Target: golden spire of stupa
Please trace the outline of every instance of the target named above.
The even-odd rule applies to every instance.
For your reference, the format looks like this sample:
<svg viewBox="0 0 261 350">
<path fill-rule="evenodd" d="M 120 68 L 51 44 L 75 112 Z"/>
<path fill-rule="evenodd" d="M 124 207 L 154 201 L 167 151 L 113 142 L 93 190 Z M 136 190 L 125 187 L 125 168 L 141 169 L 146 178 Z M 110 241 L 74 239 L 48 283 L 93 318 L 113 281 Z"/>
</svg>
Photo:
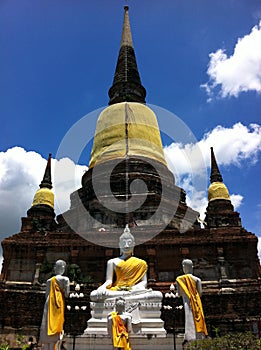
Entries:
<svg viewBox="0 0 261 350">
<path fill-rule="evenodd" d="M 32 207 L 35 206 L 42 205 L 46 205 L 52 208 L 54 208 L 54 193 L 50 190 L 52 189 L 51 172 L 51 154 L 49 154 L 49 155 L 45 171 L 42 182 L 39 186 L 40 187 L 37 191 L 35 195 L 33 200 Z"/>
<path fill-rule="evenodd" d="M 211 201 L 218 199 L 222 199 L 229 200 L 230 202 L 230 198 L 228 190 L 226 186 L 223 182 L 223 179 L 218 167 L 215 156 L 214 151 L 212 146 L 211 148 L 211 172 L 210 179 L 211 183 L 208 190 L 208 200 Z"/>
</svg>

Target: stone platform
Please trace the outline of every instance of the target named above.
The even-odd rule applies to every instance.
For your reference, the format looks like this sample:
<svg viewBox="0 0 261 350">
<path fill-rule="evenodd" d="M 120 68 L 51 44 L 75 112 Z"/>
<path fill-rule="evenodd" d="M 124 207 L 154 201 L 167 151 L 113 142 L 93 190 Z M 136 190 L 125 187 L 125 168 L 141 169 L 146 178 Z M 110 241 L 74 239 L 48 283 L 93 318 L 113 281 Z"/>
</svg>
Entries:
<svg viewBox="0 0 261 350">
<path fill-rule="evenodd" d="M 64 340 L 66 341 L 65 346 L 67 350 L 115 350 L 112 345 L 111 340 L 108 336 L 99 337 L 83 335 L 75 338 L 75 342 L 73 347 L 74 337 L 65 337 Z M 168 334 L 165 338 L 150 337 L 148 336 L 143 338 L 139 337 L 130 337 L 130 342 L 133 350 L 174 350 L 174 340 L 172 334 Z M 176 350 L 182 350 L 183 334 L 176 334 Z"/>
<path fill-rule="evenodd" d="M 149 299 L 144 298 L 140 300 L 131 296 L 129 297 L 125 297 L 126 305 L 126 310 L 132 314 L 132 328 L 133 336 L 137 338 L 151 337 L 164 338 L 166 337 L 166 333 L 163 320 L 160 318 L 161 314 L 162 301 L 162 293 L 155 291 L 148 292 Z M 83 334 L 86 336 L 101 336 L 99 337 L 107 336 L 108 332 L 107 327 L 107 316 L 114 310 L 115 304 L 115 298 L 108 298 L 104 301 L 100 302 L 91 302 L 91 313 L 92 317 L 87 321 L 87 327 Z"/>
</svg>

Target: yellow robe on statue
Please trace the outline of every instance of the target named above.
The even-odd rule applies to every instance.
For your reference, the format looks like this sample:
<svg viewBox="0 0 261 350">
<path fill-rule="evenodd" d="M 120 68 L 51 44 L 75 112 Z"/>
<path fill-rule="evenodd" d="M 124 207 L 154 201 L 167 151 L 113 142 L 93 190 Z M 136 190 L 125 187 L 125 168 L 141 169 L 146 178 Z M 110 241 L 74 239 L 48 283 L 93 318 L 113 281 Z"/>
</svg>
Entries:
<svg viewBox="0 0 261 350">
<path fill-rule="evenodd" d="M 131 345 L 130 347 L 128 332 L 122 321 L 121 317 L 119 316 L 117 312 L 113 312 L 111 313 L 112 321 L 112 328 L 113 346 L 116 348 L 122 348 L 125 350 L 131 350 Z"/>
<path fill-rule="evenodd" d="M 189 274 L 186 274 L 181 276 L 177 277 L 177 281 L 190 301 L 190 305 L 192 310 L 196 332 L 200 333 L 204 333 L 206 337 L 208 334 L 205 321 L 202 304 L 201 301 L 200 296 L 197 290 L 195 281 L 194 280 Z"/>
<path fill-rule="evenodd" d="M 50 336 L 54 335 L 63 331 L 64 317 L 64 296 L 55 277 L 51 277 L 50 288 L 49 298 L 48 309 L 48 336 Z"/>
<path fill-rule="evenodd" d="M 127 261 L 124 260 L 120 261 L 118 265 L 116 267 L 116 280 L 112 285 L 107 287 L 107 289 L 114 290 L 120 290 L 126 288 L 130 288 L 141 281 L 147 271 L 147 263 L 143 260 L 135 257 L 131 257 L 126 260 Z"/>
</svg>

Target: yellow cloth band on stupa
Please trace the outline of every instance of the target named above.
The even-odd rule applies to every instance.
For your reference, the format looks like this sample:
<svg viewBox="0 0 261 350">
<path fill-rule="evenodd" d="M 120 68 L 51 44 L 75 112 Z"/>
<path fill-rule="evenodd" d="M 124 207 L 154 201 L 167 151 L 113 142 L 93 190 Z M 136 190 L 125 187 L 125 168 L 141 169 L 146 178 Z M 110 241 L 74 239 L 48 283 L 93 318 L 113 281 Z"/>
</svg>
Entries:
<svg viewBox="0 0 261 350">
<path fill-rule="evenodd" d="M 146 106 L 140 103 L 130 102 L 117 103 L 106 108 L 100 115 L 97 122 L 96 129 L 89 167 L 91 168 L 100 163 L 110 160 L 120 158 L 124 158 L 126 154 L 126 120 L 127 122 L 128 146 L 128 156 L 140 156 L 150 158 L 160 162 L 166 165 L 159 129 L 156 116 L 152 110 Z"/>
<path fill-rule="evenodd" d="M 40 188 L 36 193 L 33 200 L 32 206 L 42 204 L 50 206 L 52 208 L 54 208 L 54 194 L 50 189 L 46 188 Z"/>
<path fill-rule="evenodd" d="M 230 200 L 230 198 L 229 193 L 227 188 L 223 182 L 214 182 L 209 186 L 208 193 L 208 199 L 209 201 L 217 199 L 223 199 Z"/>
</svg>

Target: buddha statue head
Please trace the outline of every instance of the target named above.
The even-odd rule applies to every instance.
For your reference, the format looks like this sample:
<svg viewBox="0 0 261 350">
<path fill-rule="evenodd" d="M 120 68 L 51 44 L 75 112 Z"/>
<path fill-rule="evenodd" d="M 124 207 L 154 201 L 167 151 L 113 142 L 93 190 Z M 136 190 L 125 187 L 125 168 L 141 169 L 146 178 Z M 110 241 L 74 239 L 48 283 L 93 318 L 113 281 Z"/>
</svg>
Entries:
<svg viewBox="0 0 261 350">
<path fill-rule="evenodd" d="M 193 272 L 193 262 L 189 259 L 184 259 L 182 262 L 183 273 L 184 272 L 186 274 L 192 274 Z"/>
<path fill-rule="evenodd" d="M 54 269 L 55 275 L 63 275 L 63 274 L 65 271 L 66 266 L 66 262 L 63 260 L 57 260 L 55 264 Z"/>
<path fill-rule="evenodd" d="M 129 228 L 127 224 L 122 235 L 120 236 L 119 241 L 119 246 L 121 254 L 128 255 L 133 255 L 133 251 L 135 246 L 135 241 L 134 237 L 131 233 Z"/>
<path fill-rule="evenodd" d="M 126 303 L 125 299 L 121 297 L 117 297 L 115 301 L 115 310 L 120 314 L 126 311 L 125 310 Z"/>
</svg>

